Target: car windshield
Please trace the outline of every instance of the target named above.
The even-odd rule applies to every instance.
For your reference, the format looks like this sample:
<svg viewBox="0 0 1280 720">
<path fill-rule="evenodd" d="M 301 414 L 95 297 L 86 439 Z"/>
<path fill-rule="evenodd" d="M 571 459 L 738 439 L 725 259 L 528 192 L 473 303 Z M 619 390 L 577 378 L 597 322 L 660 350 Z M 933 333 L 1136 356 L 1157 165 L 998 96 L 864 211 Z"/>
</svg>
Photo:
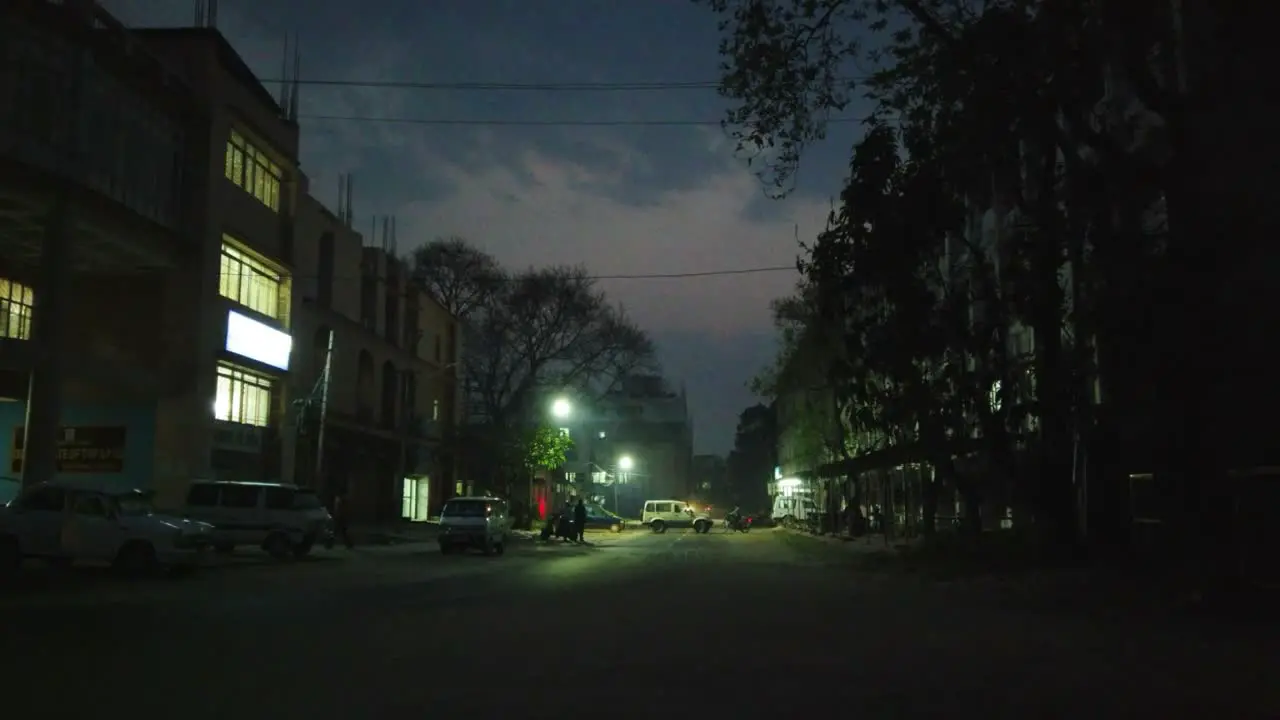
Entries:
<svg viewBox="0 0 1280 720">
<path fill-rule="evenodd" d="M 294 508 L 300 510 L 309 510 L 321 508 L 322 504 L 318 496 L 314 491 L 308 490 L 298 490 L 295 495 L 293 501 Z"/>
<path fill-rule="evenodd" d="M 445 517 L 485 517 L 488 506 L 488 503 L 481 500 L 450 500 L 444 507 L 441 514 Z"/>
<path fill-rule="evenodd" d="M 130 493 L 121 495 L 115 497 L 115 503 L 120 514 L 126 516 L 138 516 L 149 515 L 154 512 L 154 506 L 151 497 L 142 493 Z"/>
</svg>

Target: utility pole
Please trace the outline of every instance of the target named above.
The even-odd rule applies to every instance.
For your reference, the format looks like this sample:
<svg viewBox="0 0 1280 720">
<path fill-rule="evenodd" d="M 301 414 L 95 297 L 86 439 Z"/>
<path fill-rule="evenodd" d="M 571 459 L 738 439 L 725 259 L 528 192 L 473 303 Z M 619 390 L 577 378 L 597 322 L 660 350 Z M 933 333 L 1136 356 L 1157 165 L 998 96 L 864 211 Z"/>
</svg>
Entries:
<svg viewBox="0 0 1280 720">
<path fill-rule="evenodd" d="M 323 466 L 325 431 L 334 342 L 334 331 L 330 330 L 328 335 L 324 367 L 319 382 L 319 411 L 317 423 L 315 473 L 316 483 L 322 494 L 329 489 L 330 483 L 324 481 L 322 472 Z"/>
</svg>

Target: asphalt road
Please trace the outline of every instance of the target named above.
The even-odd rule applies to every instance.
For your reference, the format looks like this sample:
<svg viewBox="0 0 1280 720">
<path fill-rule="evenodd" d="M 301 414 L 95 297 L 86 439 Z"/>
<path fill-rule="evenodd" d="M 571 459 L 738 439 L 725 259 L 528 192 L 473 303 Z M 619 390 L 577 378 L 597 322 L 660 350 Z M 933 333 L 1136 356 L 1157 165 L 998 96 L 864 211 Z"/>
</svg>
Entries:
<svg viewBox="0 0 1280 720">
<path fill-rule="evenodd" d="M 180 718 L 343 718 L 556 716 L 628 718 L 714 714 L 796 717 L 813 712 L 861 717 L 1280 718 L 1280 648 L 1274 626 L 1226 626 L 1038 600 L 993 582 L 930 583 L 920 579 L 853 572 L 845 550 L 777 530 L 744 534 L 592 535 L 590 547 L 521 543 L 502 557 L 442 556 L 429 545 L 347 551 L 290 566 L 250 565 L 143 583 L 85 582 L 0 597 L 0 649 L 8 656 L 0 678 L 6 705 L 28 718 L 86 711 Z"/>
</svg>

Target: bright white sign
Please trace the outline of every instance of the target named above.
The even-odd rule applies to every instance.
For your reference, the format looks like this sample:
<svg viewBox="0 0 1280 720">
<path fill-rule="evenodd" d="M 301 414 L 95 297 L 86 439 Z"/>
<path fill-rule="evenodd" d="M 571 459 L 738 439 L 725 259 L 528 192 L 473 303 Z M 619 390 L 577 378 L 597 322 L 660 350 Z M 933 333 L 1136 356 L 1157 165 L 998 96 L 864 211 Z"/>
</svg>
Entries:
<svg viewBox="0 0 1280 720">
<path fill-rule="evenodd" d="M 292 344 L 292 339 L 290 335 L 233 310 L 228 312 L 225 349 L 229 352 L 281 370 L 288 370 Z"/>
</svg>

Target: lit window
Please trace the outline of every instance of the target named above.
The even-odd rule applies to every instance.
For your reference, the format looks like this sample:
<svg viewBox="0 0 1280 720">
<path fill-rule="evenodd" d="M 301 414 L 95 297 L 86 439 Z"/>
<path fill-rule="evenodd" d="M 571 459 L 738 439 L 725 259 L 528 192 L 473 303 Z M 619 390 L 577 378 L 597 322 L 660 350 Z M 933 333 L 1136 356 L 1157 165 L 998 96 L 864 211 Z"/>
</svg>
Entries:
<svg viewBox="0 0 1280 720">
<path fill-rule="evenodd" d="M 34 301 L 34 294 L 31 288 L 18 282 L 0 278 L 0 337 L 25 340 L 30 338 Z"/>
<path fill-rule="evenodd" d="M 221 295 L 245 307 L 274 319 L 281 320 L 281 292 L 283 276 L 254 255 L 230 242 L 230 237 L 224 236 L 220 265 L 219 291 Z"/>
<path fill-rule="evenodd" d="M 280 190 L 283 176 L 280 166 L 270 160 L 266 153 L 249 142 L 239 133 L 232 129 L 227 142 L 225 162 L 225 177 L 274 211 L 279 211 Z"/>
<path fill-rule="evenodd" d="M 214 417 L 218 420 L 261 427 L 267 426 L 271 413 L 272 378 L 247 371 L 227 363 L 219 363 L 217 370 L 217 386 L 214 407 Z"/>
</svg>

